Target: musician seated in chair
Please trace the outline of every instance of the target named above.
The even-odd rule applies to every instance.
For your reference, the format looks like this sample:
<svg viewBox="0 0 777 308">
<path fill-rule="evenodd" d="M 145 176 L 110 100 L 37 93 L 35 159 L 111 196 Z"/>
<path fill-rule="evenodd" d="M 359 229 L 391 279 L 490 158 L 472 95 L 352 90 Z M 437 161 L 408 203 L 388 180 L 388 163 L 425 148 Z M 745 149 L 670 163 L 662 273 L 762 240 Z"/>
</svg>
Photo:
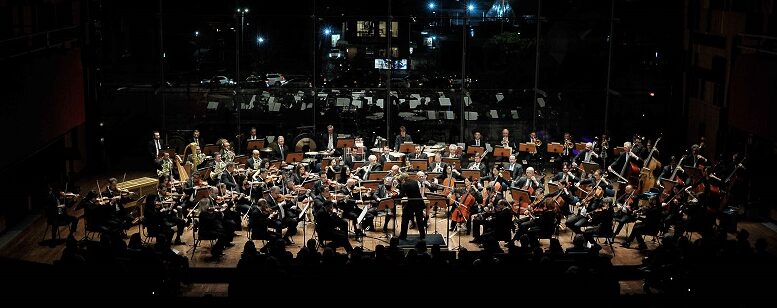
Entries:
<svg viewBox="0 0 777 308">
<path fill-rule="evenodd" d="M 428 159 L 428 155 L 426 153 L 422 152 L 422 147 L 419 145 L 417 145 L 416 144 L 414 153 L 410 153 L 406 158 L 411 159 Z"/>
<path fill-rule="evenodd" d="M 323 206 L 315 215 L 316 224 L 315 228 L 320 240 L 326 240 L 330 241 L 330 247 L 334 248 L 342 246 L 350 253 L 353 249 L 348 239 L 348 230 L 347 223 L 338 216 L 334 209 L 334 203 L 331 201 L 325 201 Z"/>
<path fill-rule="evenodd" d="M 517 158 L 515 155 L 510 155 L 508 159 L 508 162 L 504 162 L 503 165 L 503 169 L 509 171 L 512 179 L 514 180 L 519 178 L 520 176 L 524 174 L 524 169 L 522 164 L 518 163 Z"/>
<path fill-rule="evenodd" d="M 251 240 L 264 240 L 271 242 L 281 237 L 280 233 L 270 230 L 269 228 L 275 228 L 275 224 L 277 212 L 275 214 L 269 207 L 267 200 L 260 198 L 256 204 L 252 206 L 249 212 L 248 227 L 251 233 Z"/>
<path fill-rule="evenodd" d="M 551 180 L 551 181 L 556 182 L 566 181 L 574 184 L 580 180 L 580 178 L 575 175 L 572 171 L 568 163 L 564 162 L 562 167 L 562 171 L 558 172 L 556 175 L 555 174 Z"/>
<path fill-rule="evenodd" d="M 233 237 L 231 232 L 224 227 L 224 217 L 222 212 L 208 202 L 208 205 L 204 205 L 204 210 L 200 212 L 199 217 L 198 238 L 216 238 L 216 241 L 211 250 L 212 255 L 217 258 L 223 255 L 223 249 L 235 245 L 231 243 Z"/>
<path fill-rule="evenodd" d="M 486 176 L 488 172 L 488 169 L 486 165 L 482 160 L 482 159 L 480 155 L 475 155 L 474 157 L 474 161 L 468 164 L 466 169 L 471 170 L 479 170 L 481 176 Z"/>
<path fill-rule="evenodd" d="M 514 179 L 514 186 L 526 190 L 528 190 L 531 195 L 535 190 L 540 187 L 544 187 L 544 177 L 536 174 L 533 167 L 527 167 L 525 173 L 525 175 L 517 179 Z"/>
<path fill-rule="evenodd" d="M 291 237 L 297 233 L 297 225 L 299 221 L 297 218 L 301 211 L 296 206 L 294 200 L 286 200 L 286 196 L 281 193 L 281 188 L 277 186 L 270 187 L 270 198 L 267 199 L 268 205 L 271 209 L 278 212 L 280 224 L 276 226 L 276 230 L 280 233 L 283 227 L 287 229 L 283 237 L 286 244 L 291 244 Z"/>
<path fill-rule="evenodd" d="M 354 190 L 358 180 L 352 178 L 347 181 L 346 185 L 341 188 L 337 193 L 344 195 L 344 199 L 337 202 L 337 208 L 342 210 L 342 217 L 345 219 L 351 220 L 357 237 L 365 235 L 361 229 L 366 229 L 370 230 L 374 229 L 373 222 L 373 215 L 367 214 L 363 220 L 361 226 L 357 225 L 358 218 L 361 213 L 361 209 L 357 205 L 356 200 L 361 199 L 361 192 Z M 363 225 L 366 228 L 362 228 Z"/>
<path fill-rule="evenodd" d="M 185 221 L 178 216 L 178 209 L 176 209 L 175 202 L 171 199 L 164 197 L 167 193 L 166 187 L 160 186 L 156 194 L 151 194 L 146 197 L 144 208 L 144 219 L 143 224 L 148 230 L 149 234 L 154 234 L 158 237 L 165 237 L 168 242 L 172 242 L 176 245 L 181 245 L 186 244 L 180 239 L 185 229 Z M 173 242 L 173 234 L 176 233 L 175 239 Z"/>
<path fill-rule="evenodd" d="M 638 206 L 637 202 L 638 202 L 635 190 L 632 185 L 627 185 L 624 189 L 624 193 L 617 198 L 614 214 L 614 218 L 618 223 L 618 224 L 613 234 L 613 238 L 620 233 L 622 229 L 627 223 L 636 222 L 636 218 L 634 214 Z"/>
<path fill-rule="evenodd" d="M 50 185 L 49 187 L 49 195 L 47 200 L 45 209 L 46 217 L 49 222 L 57 225 L 52 228 L 52 239 L 58 231 L 58 226 L 65 225 L 70 225 L 69 234 L 70 236 L 76 231 L 78 224 L 78 218 L 67 214 L 67 209 L 65 197 L 65 193 L 63 192 L 54 190 Z"/>
<path fill-rule="evenodd" d="M 336 148 L 337 144 L 338 138 L 336 133 L 335 133 L 333 125 L 328 125 L 326 133 L 321 136 L 320 143 L 321 147 L 333 156 L 340 156 L 343 154 Z"/>
<path fill-rule="evenodd" d="M 604 198 L 601 203 L 600 207 L 592 213 L 589 222 L 590 228 L 587 228 L 583 233 L 584 238 L 592 245 L 592 249 L 597 250 L 601 248 L 598 244 L 595 239 L 596 236 L 601 236 L 609 238 L 612 236 L 612 229 L 613 215 L 612 198 Z"/>
<path fill-rule="evenodd" d="M 130 197 L 131 193 L 123 190 L 119 190 L 117 186 L 118 182 L 116 178 L 110 178 L 108 181 L 108 186 L 102 194 L 103 198 L 110 199 L 110 204 L 113 208 L 110 219 L 116 221 L 126 230 L 132 226 L 133 218 L 128 211 L 124 208 L 124 204 L 128 203 L 131 199 Z"/>
<path fill-rule="evenodd" d="M 472 232 L 473 238 L 472 243 L 481 243 L 484 238 L 491 236 L 498 240 L 510 241 L 511 230 L 513 229 L 511 206 L 508 201 L 501 199 L 491 208 L 487 208 L 486 211 L 478 216 L 473 217 L 473 227 Z M 482 236 L 480 233 L 480 226 L 483 226 L 484 230 Z"/>
<path fill-rule="evenodd" d="M 662 212 L 662 208 L 657 204 L 658 200 L 657 197 L 653 197 L 648 203 L 649 205 L 642 210 L 643 216 L 638 217 L 638 222 L 633 227 L 627 239 L 622 244 L 622 246 L 628 248 L 635 238 L 639 245 L 639 249 L 644 250 L 648 248 L 643 238 L 644 235 L 655 235 L 658 233 L 660 226 Z"/>
</svg>

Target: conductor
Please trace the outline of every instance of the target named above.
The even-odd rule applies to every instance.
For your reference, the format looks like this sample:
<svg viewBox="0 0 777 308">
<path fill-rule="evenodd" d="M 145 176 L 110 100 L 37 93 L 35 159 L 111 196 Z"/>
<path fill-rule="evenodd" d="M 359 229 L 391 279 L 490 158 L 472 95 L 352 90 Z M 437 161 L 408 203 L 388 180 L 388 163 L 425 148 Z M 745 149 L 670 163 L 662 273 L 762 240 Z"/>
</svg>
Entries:
<svg viewBox="0 0 777 308">
<path fill-rule="evenodd" d="M 405 197 L 409 198 L 403 209 L 401 227 L 401 231 L 399 237 L 400 240 L 407 240 L 408 223 L 414 218 L 420 234 L 420 239 L 425 239 L 425 231 L 424 216 L 425 204 L 423 200 L 423 191 L 427 188 L 420 182 L 407 178 L 407 174 L 402 173 L 398 178 L 401 182 L 399 198 Z M 419 171 L 419 175 L 423 173 Z"/>
</svg>

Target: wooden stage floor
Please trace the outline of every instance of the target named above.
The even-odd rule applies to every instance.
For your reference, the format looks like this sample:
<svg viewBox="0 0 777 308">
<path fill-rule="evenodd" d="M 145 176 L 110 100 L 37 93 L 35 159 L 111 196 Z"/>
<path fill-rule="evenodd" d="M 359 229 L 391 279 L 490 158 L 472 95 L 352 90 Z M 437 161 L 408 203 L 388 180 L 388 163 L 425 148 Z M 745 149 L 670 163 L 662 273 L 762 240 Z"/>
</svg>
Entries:
<svg viewBox="0 0 777 308">
<path fill-rule="evenodd" d="M 6 241 L 0 243 L 0 257 L 4 257 L 34 262 L 51 264 L 61 256 L 64 245 L 51 246 L 41 243 L 46 225 L 45 220 L 42 216 L 32 217 L 28 224 L 7 231 L 5 235 Z M 193 243 L 192 231 L 188 227 L 184 234 L 183 239 L 186 244 L 172 247 L 190 258 L 190 268 L 235 267 L 239 259 L 243 246 L 248 239 L 244 221 L 243 229 L 233 240 L 235 246 L 225 250 L 225 254 L 219 261 L 213 261 L 210 255 L 209 243 L 202 243 L 193 255 L 190 250 Z M 614 265 L 639 265 L 645 254 L 637 249 L 620 247 L 620 243 L 627 235 L 625 227 L 616 238 L 616 243 L 613 247 L 615 253 L 607 246 L 602 243 L 603 249 L 599 252 L 610 257 Z M 446 239 L 448 250 L 455 250 L 460 245 L 470 251 L 482 249 L 476 244 L 470 242 L 472 235 L 461 235 L 451 232 L 449 240 L 446 231 L 448 220 L 441 216 L 437 219 L 431 218 L 429 233 L 435 233 L 435 228 Z M 767 239 L 769 252 L 777 255 L 777 230 L 772 223 L 748 222 L 740 222 L 738 227 L 749 231 L 752 244 L 761 237 Z M 194 296 L 211 295 L 218 296 L 226 294 L 226 284 L 193 284 L 184 294 Z M 381 244 L 388 246 L 388 239 L 381 231 L 368 231 L 362 242 L 358 242 L 351 237 L 351 243 L 354 247 L 361 246 L 370 251 L 374 250 L 375 246 Z M 313 234 L 314 225 L 310 223 L 299 223 L 298 234 L 293 237 L 294 243 L 286 248 L 295 254 Z M 621 281 L 621 294 L 642 294 L 641 281 Z M 572 231 L 562 229 L 558 238 L 565 249 L 572 246 Z M 75 237 L 80 240 L 83 236 L 84 220 L 81 219 Z M 648 237 L 646 242 L 650 250 L 658 245 Z M 382 226 L 382 218 L 376 220 L 375 226 L 380 230 Z M 130 235 L 140 231 L 137 225 L 129 230 Z M 70 215 L 81 216 L 83 211 L 75 210 Z M 389 236 L 391 236 L 394 223 L 389 223 Z M 548 240 L 541 240 L 542 245 L 547 248 Z M 417 234 L 417 230 L 411 228 L 409 234 Z M 259 249 L 262 245 L 262 241 L 255 241 Z M 397 235 L 400 221 L 396 221 Z M 63 227 L 62 236 L 67 236 Z M 693 234 L 693 239 L 698 238 L 698 234 Z M 343 248 L 338 248 L 339 252 L 344 252 Z"/>
</svg>

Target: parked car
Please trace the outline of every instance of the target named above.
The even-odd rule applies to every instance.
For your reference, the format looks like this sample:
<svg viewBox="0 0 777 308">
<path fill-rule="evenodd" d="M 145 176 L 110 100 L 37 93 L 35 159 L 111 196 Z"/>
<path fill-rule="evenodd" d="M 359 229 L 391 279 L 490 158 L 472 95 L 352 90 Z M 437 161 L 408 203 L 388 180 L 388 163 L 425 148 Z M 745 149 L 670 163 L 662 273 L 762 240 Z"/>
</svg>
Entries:
<svg viewBox="0 0 777 308">
<path fill-rule="evenodd" d="M 285 78 L 282 74 L 278 73 L 270 73 L 266 74 L 266 83 L 269 88 L 271 86 L 278 87 L 280 86 L 287 81 Z"/>
<path fill-rule="evenodd" d="M 206 85 L 214 87 L 225 86 L 231 86 L 235 85 L 235 82 L 231 79 L 225 76 L 214 76 L 213 78 L 209 79 L 204 79 L 200 81 L 201 85 Z"/>
<path fill-rule="evenodd" d="M 312 79 L 308 77 L 296 77 L 298 78 L 293 78 L 286 81 L 282 86 L 282 87 L 287 88 L 308 88 L 312 87 Z"/>
<path fill-rule="evenodd" d="M 345 54 L 339 49 L 331 49 L 328 54 L 328 57 L 331 59 L 338 59 L 345 58 Z"/>
<path fill-rule="evenodd" d="M 267 83 L 265 79 L 261 77 L 254 75 L 250 75 L 252 76 L 247 77 L 245 81 L 245 85 L 246 87 L 257 88 L 265 88 L 267 87 Z"/>
<path fill-rule="evenodd" d="M 391 78 L 391 88 L 408 88 L 410 87 L 410 83 L 403 78 L 399 78 L 398 77 L 394 78 Z M 381 81 L 378 85 L 379 89 L 380 88 L 386 87 L 385 82 Z"/>
</svg>

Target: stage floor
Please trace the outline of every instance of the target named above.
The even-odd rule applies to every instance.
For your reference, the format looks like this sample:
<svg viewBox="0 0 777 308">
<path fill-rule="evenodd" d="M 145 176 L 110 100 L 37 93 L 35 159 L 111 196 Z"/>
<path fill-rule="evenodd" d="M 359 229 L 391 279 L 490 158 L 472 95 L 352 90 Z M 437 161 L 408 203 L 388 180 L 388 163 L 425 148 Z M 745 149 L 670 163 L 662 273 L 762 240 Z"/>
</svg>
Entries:
<svg viewBox="0 0 777 308">
<path fill-rule="evenodd" d="M 46 227 L 45 219 L 41 216 L 31 216 L 27 222 L 5 232 L 0 240 L 0 257 L 5 257 L 33 262 L 50 264 L 59 259 L 64 248 L 63 244 L 52 246 L 42 241 L 44 231 Z M 192 230 L 187 228 L 182 239 L 187 244 L 172 247 L 188 257 L 192 268 L 216 268 L 220 267 L 233 268 L 238 262 L 244 245 L 248 240 L 244 221 L 243 228 L 233 240 L 234 246 L 225 250 L 223 257 L 216 261 L 211 257 L 209 243 L 205 242 L 192 254 L 191 250 L 193 242 Z M 471 251 L 481 249 L 478 244 L 470 243 L 472 236 L 453 232 L 447 233 L 448 220 L 441 213 L 436 219 L 432 217 L 428 228 L 429 240 L 442 241 L 443 249 L 454 251 L 461 247 Z M 634 248 L 623 248 L 618 244 L 627 237 L 626 228 L 616 238 L 616 243 L 613 247 L 615 253 L 607 246 L 602 243 L 603 248 L 600 253 L 611 257 L 613 265 L 639 265 L 646 254 Z M 738 228 L 749 230 L 751 243 L 760 238 L 767 239 L 769 252 L 777 255 L 777 234 L 770 223 L 750 222 L 739 222 Z M 350 237 L 351 244 L 355 247 L 362 247 L 369 251 L 374 250 L 376 245 L 388 246 L 389 239 L 393 236 L 394 226 L 398 235 L 401 220 L 390 224 L 388 234 L 378 231 L 367 231 L 361 242 Z M 314 224 L 299 222 L 298 232 L 293 238 L 294 243 L 286 248 L 295 255 L 305 242 L 314 235 Z M 209 294 L 217 296 L 226 291 L 226 284 L 194 284 L 186 291 L 186 295 L 199 296 Z M 641 293 L 641 281 L 621 281 L 621 290 L 623 294 Z M 558 238 L 564 248 L 571 247 L 572 234 L 570 230 L 562 229 Z M 80 240 L 83 236 L 84 220 L 81 219 L 75 237 Z M 413 240 L 418 233 L 417 229 L 409 229 L 408 239 Z M 646 242 L 650 250 L 658 245 L 648 237 Z M 376 219 L 375 226 L 381 231 L 383 217 Z M 81 217 L 83 210 L 76 210 L 69 214 Z M 129 231 L 130 235 L 138 232 L 140 227 L 134 226 Z M 540 241 L 544 247 L 548 247 L 548 239 Z M 255 241 L 257 248 L 262 248 L 262 241 Z M 409 247 L 414 246 L 415 242 L 402 242 Z M 344 252 L 344 248 L 338 248 L 338 252 Z M 697 239 L 699 234 L 694 234 L 692 238 Z M 66 236 L 67 231 L 62 231 L 62 236 Z"/>
</svg>

